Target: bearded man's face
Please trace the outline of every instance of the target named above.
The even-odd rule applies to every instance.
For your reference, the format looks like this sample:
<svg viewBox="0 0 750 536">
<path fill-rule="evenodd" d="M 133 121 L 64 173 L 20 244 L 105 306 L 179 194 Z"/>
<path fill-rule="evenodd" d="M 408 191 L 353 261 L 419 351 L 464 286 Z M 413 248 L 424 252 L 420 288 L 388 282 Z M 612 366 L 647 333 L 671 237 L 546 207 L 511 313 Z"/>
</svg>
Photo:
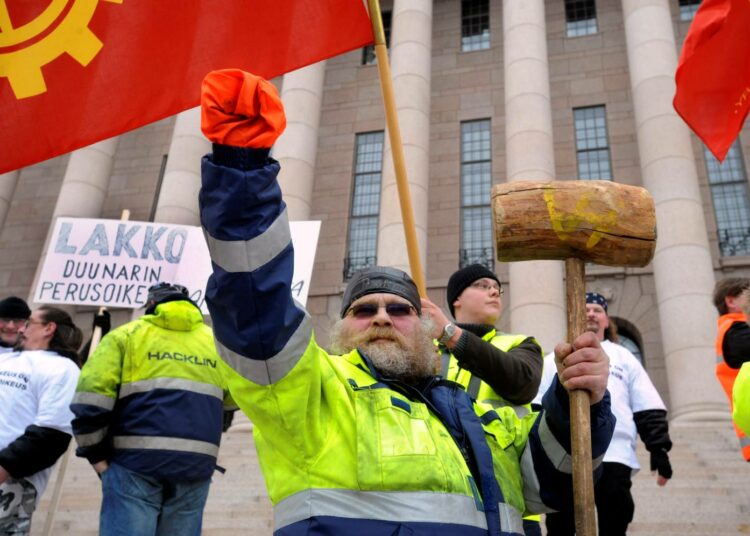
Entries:
<svg viewBox="0 0 750 536">
<path fill-rule="evenodd" d="M 353 302 L 344 317 L 333 326 L 331 333 L 331 348 L 334 353 L 345 353 L 358 348 L 367 355 L 377 370 L 385 377 L 411 382 L 433 375 L 437 372 L 438 361 L 435 347 L 430 336 L 431 331 L 428 320 L 421 319 L 408 301 L 396 295 L 385 293 L 378 293 L 364 296 Z"/>
<path fill-rule="evenodd" d="M 586 304 L 586 330 L 596 334 L 600 341 L 604 339 L 605 330 L 609 327 L 609 321 L 607 313 L 601 305 L 593 303 Z"/>
</svg>

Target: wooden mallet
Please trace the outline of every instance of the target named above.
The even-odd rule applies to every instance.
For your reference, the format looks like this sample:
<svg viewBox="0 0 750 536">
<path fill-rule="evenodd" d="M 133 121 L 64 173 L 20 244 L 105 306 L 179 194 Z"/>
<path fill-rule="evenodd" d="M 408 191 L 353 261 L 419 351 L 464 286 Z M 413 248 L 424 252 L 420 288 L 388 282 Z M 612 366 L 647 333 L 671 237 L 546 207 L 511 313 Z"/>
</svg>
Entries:
<svg viewBox="0 0 750 536">
<path fill-rule="evenodd" d="M 498 260 L 506 262 L 530 260 L 565 260 L 567 310 L 567 338 L 571 342 L 586 330 L 584 262 L 591 262 L 604 265 L 643 267 L 652 259 L 656 242 L 656 223 L 653 199 L 646 189 L 605 181 L 564 181 L 542 182 L 520 181 L 495 185 L 492 192 L 492 201 Z M 577 390 L 570 393 L 571 434 L 576 533 L 580 536 L 596 535 L 591 449 L 591 436 L 588 391 Z"/>
</svg>

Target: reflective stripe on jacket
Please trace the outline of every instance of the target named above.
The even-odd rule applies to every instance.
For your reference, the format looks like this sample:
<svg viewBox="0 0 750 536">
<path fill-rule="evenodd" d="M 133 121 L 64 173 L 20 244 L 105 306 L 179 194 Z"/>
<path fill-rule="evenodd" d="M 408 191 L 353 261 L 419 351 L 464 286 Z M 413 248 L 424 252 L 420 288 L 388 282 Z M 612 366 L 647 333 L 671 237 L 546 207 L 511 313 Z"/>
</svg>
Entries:
<svg viewBox="0 0 750 536">
<path fill-rule="evenodd" d="M 140 474 L 177 480 L 193 480 L 209 478 L 214 470 L 221 437 L 223 408 L 226 395 L 225 382 L 226 369 L 216 351 L 211 330 L 204 324 L 200 311 L 188 301 L 175 301 L 158 305 L 154 314 L 144 316 L 112 331 L 104 337 L 83 368 L 71 407 L 76 416 L 73 422 L 74 434 L 78 445 L 77 454 L 94 463 L 101 460 L 113 461 Z"/>
<path fill-rule="evenodd" d="M 421 536 L 522 534 L 521 515 L 525 509 L 559 508 L 570 503 L 570 470 L 566 406 L 552 390 L 543 415 L 519 419 L 511 409 L 475 405 L 457 384 L 435 380 L 422 390 L 380 378 L 367 359 L 356 350 L 344 355 L 330 355 L 315 342 L 310 315 L 291 297 L 293 254 L 286 213 L 277 179 L 278 164 L 269 157 L 261 167 L 245 171 L 216 163 L 212 156 L 204 158 L 201 215 L 214 268 L 206 291 L 220 354 L 233 370 L 228 381 L 233 398 L 253 422 L 259 461 L 274 509 L 276 535 L 335 534 L 407 534 Z M 603 456 L 613 426 L 607 401 L 592 410 L 594 456 Z M 237 159 L 244 164 L 268 155 L 259 151 Z"/>
<path fill-rule="evenodd" d="M 735 369 L 728 366 L 723 357 L 723 344 L 725 335 L 731 326 L 736 322 L 747 322 L 747 316 L 742 313 L 728 313 L 730 314 L 721 315 L 718 320 L 718 331 L 715 345 L 716 357 L 716 375 L 729 400 L 730 409 L 733 413 L 733 390 L 736 378 L 741 369 Z M 735 430 L 738 437 L 742 454 L 746 461 L 750 461 L 750 439 L 744 431 L 735 424 Z"/>
</svg>

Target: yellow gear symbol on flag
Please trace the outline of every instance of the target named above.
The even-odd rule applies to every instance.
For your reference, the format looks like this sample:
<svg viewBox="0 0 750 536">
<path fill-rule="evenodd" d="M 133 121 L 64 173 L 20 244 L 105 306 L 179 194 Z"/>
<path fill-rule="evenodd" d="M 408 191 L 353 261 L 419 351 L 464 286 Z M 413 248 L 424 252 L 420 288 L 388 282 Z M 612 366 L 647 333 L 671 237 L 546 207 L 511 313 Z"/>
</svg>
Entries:
<svg viewBox="0 0 750 536">
<path fill-rule="evenodd" d="M 14 29 L 5 0 L 0 0 L 0 77 L 6 77 L 17 99 L 27 98 L 46 92 L 47 88 L 41 68 L 45 65 L 66 53 L 84 67 L 98 54 L 103 44 L 88 27 L 99 1 L 121 4 L 123 0 L 52 0 L 42 12 L 32 20 Z M 12 48 L 7 53 L 2 50 Z"/>
</svg>

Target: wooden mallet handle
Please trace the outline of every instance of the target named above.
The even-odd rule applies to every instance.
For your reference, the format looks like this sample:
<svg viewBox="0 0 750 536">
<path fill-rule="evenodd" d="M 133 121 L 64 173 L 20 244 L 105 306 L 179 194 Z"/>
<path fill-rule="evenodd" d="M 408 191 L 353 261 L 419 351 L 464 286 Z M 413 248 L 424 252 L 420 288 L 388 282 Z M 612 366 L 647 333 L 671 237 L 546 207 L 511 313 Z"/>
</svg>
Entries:
<svg viewBox="0 0 750 536">
<path fill-rule="evenodd" d="M 571 427 L 571 448 L 573 467 L 574 506 L 576 535 L 596 535 L 596 520 L 593 506 L 595 502 L 593 480 L 593 472 L 591 446 L 590 397 L 586 390 L 574 390 L 569 392 Z M 584 264 L 582 260 L 569 258 L 565 260 L 567 315 L 567 340 L 572 341 L 586 329 L 585 289 Z"/>
</svg>

